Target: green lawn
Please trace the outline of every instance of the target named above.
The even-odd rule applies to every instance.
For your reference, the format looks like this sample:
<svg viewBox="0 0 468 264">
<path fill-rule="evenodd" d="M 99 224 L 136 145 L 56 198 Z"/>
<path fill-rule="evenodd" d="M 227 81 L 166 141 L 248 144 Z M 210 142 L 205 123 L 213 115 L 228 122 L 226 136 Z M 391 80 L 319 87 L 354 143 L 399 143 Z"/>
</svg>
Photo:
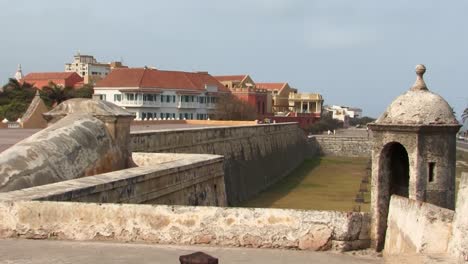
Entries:
<svg viewBox="0 0 468 264">
<path fill-rule="evenodd" d="M 366 173 L 366 169 L 369 159 L 365 158 L 337 157 L 323 157 L 307 160 L 287 177 L 249 201 L 242 204 L 242 207 L 288 208 L 299 209 L 352 211 L 353 207 L 357 205 L 354 201 L 360 187 L 361 180 Z M 369 211 L 369 203 L 370 196 L 368 192 L 365 196 L 365 203 L 361 205 L 361 211 Z M 366 186 L 370 190 L 370 183 Z"/>
</svg>

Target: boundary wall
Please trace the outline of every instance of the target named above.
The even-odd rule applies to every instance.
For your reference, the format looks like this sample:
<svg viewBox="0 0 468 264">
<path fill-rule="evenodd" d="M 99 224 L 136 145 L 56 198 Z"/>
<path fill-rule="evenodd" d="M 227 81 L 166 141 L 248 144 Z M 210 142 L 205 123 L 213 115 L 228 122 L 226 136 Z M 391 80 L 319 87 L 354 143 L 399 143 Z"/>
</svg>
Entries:
<svg viewBox="0 0 468 264">
<path fill-rule="evenodd" d="M 302 163 L 306 155 L 306 139 L 302 131 L 296 123 L 282 123 L 280 124 L 199 128 L 176 130 L 140 131 L 131 133 L 131 147 L 135 152 L 168 153 L 197 153 L 223 155 L 225 159 L 224 166 L 224 173 L 227 197 L 229 205 L 235 205 L 252 197 L 285 176 Z"/>
<path fill-rule="evenodd" d="M 3 201 L 0 205 L 0 238 L 58 239 L 69 240 L 109 240 L 123 242 L 137 242 L 167 244 L 204 244 L 222 246 L 276 248 L 310 250 L 349 250 L 369 247 L 368 227 L 370 215 L 363 213 L 351 213 L 328 211 L 305 211 L 301 210 L 232 208 L 193 206 L 180 206 L 82 203 L 71 202 Z"/>
<path fill-rule="evenodd" d="M 468 232 L 468 173 L 463 172 L 461 178 L 456 205 L 455 211 L 427 203 L 395 195 L 391 196 L 384 251 L 384 255 L 389 257 L 408 254 L 439 255 L 445 255 L 454 259 L 460 263 L 466 263 L 468 260 L 468 240 L 467 236 Z"/>
<path fill-rule="evenodd" d="M 316 135 L 308 138 L 307 142 L 310 150 L 314 153 L 319 153 L 320 155 L 331 156 L 337 156 L 360 157 L 371 157 L 372 142 L 370 138 L 364 137 L 353 137 L 334 135 Z"/>
<path fill-rule="evenodd" d="M 12 201 L 23 200 L 54 201 L 91 202 L 98 203 L 134 203 L 194 205 L 221 206 L 227 206 L 223 175 L 223 160 L 222 156 L 212 155 L 133 153 L 134 162 L 141 166 L 92 176 L 33 187 L 10 192 L 0 193 L 0 200 L 8 200 Z"/>
</svg>

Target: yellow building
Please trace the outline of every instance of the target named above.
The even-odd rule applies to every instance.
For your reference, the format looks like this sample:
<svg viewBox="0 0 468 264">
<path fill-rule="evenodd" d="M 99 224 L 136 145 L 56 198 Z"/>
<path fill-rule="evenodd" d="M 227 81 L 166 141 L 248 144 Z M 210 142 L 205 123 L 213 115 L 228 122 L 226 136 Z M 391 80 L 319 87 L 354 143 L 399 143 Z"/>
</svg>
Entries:
<svg viewBox="0 0 468 264">
<path fill-rule="evenodd" d="M 297 113 L 301 113 L 312 114 L 316 116 L 320 117 L 321 112 L 323 104 L 323 99 L 320 94 L 310 93 L 290 93 L 288 99 L 289 107 L 289 111 Z"/>
</svg>

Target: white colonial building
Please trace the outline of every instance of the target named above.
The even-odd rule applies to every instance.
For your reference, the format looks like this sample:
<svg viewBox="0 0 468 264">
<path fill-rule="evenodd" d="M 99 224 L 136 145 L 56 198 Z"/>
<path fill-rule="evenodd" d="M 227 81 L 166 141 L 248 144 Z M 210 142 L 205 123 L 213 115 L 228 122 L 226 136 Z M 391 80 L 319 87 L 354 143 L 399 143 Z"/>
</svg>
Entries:
<svg viewBox="0 0 468 264">
<path fill-rule="evenodd" d="M 201 120 L 208 119 L 210 114 L 214 113 L 216 100 L 220 93 L 226 93 L 230 91 L 213 77 L 206 72 L 191 72 L 167 71 L 145 68 L 123 68 L 113 70 L 107 77 L 97 83 L 94 89 L 94 94 L 102 100 L 108 101 L 116 104 L 134 113 L 137 120 L 166 119 L 197 119 Z"/>
</svg>

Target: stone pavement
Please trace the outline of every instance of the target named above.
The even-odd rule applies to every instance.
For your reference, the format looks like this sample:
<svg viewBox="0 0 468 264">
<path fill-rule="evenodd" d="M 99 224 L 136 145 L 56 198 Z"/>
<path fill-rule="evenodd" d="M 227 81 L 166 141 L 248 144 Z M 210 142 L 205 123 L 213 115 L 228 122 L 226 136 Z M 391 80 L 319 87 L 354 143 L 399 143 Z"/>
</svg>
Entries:
<svg viewBox="0 0 468 264">
<path fill-rule="evenodd" d="M 219 264 L 236 263 L 267 263 L 271 264 L 292 263 L 336 264 L 341 263 L 351 264 L 358 263 L 384 263 L 381 258 L 366 256 L 354 256 L 347 254 L 324 252 L 264 249 L 232 248 L 189 246 L 130 244 L 107 242 L 89 242 L 42 240 L 23 240 L 9 239 L 0 241 L 0 263 L 26 263 L 30 264 L 49 263 L 98 263 L 102 264 L 113 263 L 141 263 L 162 264 L 179 263 L 178 259 L 180 255 L 185 255 L 198 251 L 202 251 L 219 259 Z"/>
</svg>

